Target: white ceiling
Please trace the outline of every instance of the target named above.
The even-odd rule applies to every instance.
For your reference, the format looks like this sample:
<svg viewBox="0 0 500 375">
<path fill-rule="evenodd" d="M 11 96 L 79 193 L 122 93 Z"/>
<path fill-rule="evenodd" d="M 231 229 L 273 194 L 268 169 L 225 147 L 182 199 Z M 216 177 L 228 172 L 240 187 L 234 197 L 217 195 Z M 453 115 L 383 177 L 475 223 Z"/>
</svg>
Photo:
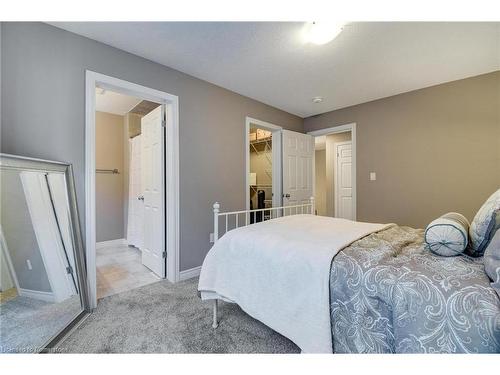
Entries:
<svg viewBox="0 0 500 375">
<path fill-rule="evenodd" d="M 304 43 L 301 33 L 304 23 L 263 22 L 231 23 L 141 22 L 134 23 L 112 22 L 60 22 L 53 25 L 127 51 L 173 68 L 297 115 L 305 117 L 409 91 L 500 69 L 500 23 L 352 23 L 345 26 L 343 31 L 333 42 L 321 46 Z M 312 97 L 324 96 L 324 102 L 317 104 L 312 103 Z"/>
<path fill-rule="evenodd" d="M 143 100 L 137 98 L 120 94 L 112 91 L 96 88 L 96 111 L 105 112 L 123 116 L 129 112 L 138 104 Z"/>
</svg>

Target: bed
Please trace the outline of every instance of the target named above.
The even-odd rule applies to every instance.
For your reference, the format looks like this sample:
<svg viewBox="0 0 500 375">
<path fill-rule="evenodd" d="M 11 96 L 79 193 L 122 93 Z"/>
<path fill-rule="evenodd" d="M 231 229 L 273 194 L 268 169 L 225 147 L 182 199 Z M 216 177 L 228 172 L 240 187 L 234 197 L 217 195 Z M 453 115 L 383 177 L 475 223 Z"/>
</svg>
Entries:
<svg viewBox="0 0 500 375">
<path fill-rule="evenodd" d="M 214 221 L 216 241 L 203 263 L 198 288 L 202 300 L 212 300 L 214 304 L 214 327 L 217 327 L 217 300 L 237 303 L 245 312 L 291 340 L 307 353 L 500 353 L 500 300 L 484 271 L 482 258 L 453 257 L 447 258 L 432 254 L 423 246 L 423 231 L 393 224 L 374 224 L 310 215 L 314 210 L 314 201 L 299 206 L 272 209 L 269 221 L 248 225 L 248 211 L 220 214 L 218 205 L 214 206 Z M 220 218 L 226 221 L 225 234 L 218 240 Z M 244 218 L 234 220 L 234 229 L 228 230 L 229 214 Z"/>
</svg>

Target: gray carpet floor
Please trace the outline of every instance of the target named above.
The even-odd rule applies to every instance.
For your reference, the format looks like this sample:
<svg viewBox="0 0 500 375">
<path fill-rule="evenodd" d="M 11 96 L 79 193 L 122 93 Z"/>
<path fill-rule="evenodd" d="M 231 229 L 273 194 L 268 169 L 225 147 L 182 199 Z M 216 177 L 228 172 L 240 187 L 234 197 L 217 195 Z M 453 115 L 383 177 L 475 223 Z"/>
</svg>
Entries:
<svg viewBox="0 0 500 375">
<path fill-rule="evenodd" d="M 1 304 L 0 307 L 0 353 L 13 352 L 36 352 L 80 313 L 82 310 L 79 296 L 75 296 L 59 303 L 50 303 L 35 299 L 22 296 L 18 296 L 13 299 Z"/>
<path fill-rule="evenodd" d="M 88 317 L 74 332 L 59 345 L 59 350 L 68 353 L 299 353 L 300 349 L 289 340 L 243 312 L 237 305 L 221 302 L 219 310 L 220 326 L 216 329 L 211 328 L 211 303 L 201 301 L 197 295 L 197 278 L 175 284 L 172 284 L 165 280 L 101 299 L 95 312 Z"/>
</svg>

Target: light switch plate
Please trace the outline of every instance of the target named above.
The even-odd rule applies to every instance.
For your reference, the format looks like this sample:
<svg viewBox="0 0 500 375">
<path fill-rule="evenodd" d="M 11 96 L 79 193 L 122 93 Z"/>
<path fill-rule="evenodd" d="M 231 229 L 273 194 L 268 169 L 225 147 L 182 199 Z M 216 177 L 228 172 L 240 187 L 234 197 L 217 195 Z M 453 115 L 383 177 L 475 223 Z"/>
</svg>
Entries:
<svg viewBox="0 0 500 375">
<path fill-rule="evenodd" d="M 376 173 L 374 172 L 370 172 L 370 181 L 376 181 Z"/>
</svg>

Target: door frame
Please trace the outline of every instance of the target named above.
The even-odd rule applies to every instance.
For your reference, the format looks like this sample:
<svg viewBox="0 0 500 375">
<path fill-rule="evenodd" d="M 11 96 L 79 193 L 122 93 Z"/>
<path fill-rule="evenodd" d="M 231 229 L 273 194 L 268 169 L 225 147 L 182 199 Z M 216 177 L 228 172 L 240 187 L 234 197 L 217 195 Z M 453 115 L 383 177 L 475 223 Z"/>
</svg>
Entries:
<svg viewBox="0 0 500 375">
<path fill-rule="evenodd" d="M 168 256 L 166 271 L 166 278 L 173 283 L 180 280 L 179 259 L 180 240 L 179 229 L 179 98 L 174 95 L 117 78 L 92 71 L 86 69 L 85 74 L 85 235 L 89 298 L 91 308 L 95 308 L 97 304 L 96 283 L 96 227 L 95 144 L 95 87 L 99 87 L 126 95 L 156 102 L 166 106 L 167 112 L 166 123 L 162 135 L 165 153 L 164 158 L 164 168 L 162 168 L 163 192 L 165 199 L 164 215 L 165 223 L 163 227 L 165 237 L 165 245 Z"/>
<path fill-rule="evenodd" d="M 335 126 L 308 132 L 308 134 L 314 137 L 347 132 L 351 131 L 352 153 L 352 193 L 353 197 L 352 201 L 353 207 L 353 219 L 357 221 L 357 150 L 356 123 L 350 123 L 342 125 Z M 313 188 L 315 188 L 315 168 L 313 168 Z M 334 197 L 334 203 L 335 201 L 335 195 Z M 336 213 L 336 207 L 335 209 L 335 215 Z M 334 205 L 337 207 L 337 204 Z"/>
<path fill-rule="evenodd" d="M 340 195 L 339 194 L 339 179 L 338 156 L 338 152 L 337 150 L 339 146 L 344 145 L 351 144 L 351 153 L 352 151 L 352 141 L 333 142 L 334 152 L 334 164 L 335 170 L 333 174 L 334 178 L 334 200 L 335 204 L 334 209 L 334 214 L 337 218 L 339 213 L 338 211 L 339 203 L 340 203 L 339 199 Z M 351 182 L 352 180 L 352 174 L 353 172 L 351 163 Z"/>
<path fill-rule="evenodd" d="M 245 199 L 246 201 L 245 206 L 246 210 L 250 210 L 250 194 L 249 185 L 250 163 L 250 143 L 249 134 L 251 125 L 257 125 L 258 127 L 272 132 L 272 183 L 273 203 L 273 207 L 280 207 L 282 203 L 282 181 L 281 170 L 282 166 L 281 145 L 282 141 L 281 136 L 282 127 L 277 125 L 247 116 L 245 122 Z"/>
</svg>

